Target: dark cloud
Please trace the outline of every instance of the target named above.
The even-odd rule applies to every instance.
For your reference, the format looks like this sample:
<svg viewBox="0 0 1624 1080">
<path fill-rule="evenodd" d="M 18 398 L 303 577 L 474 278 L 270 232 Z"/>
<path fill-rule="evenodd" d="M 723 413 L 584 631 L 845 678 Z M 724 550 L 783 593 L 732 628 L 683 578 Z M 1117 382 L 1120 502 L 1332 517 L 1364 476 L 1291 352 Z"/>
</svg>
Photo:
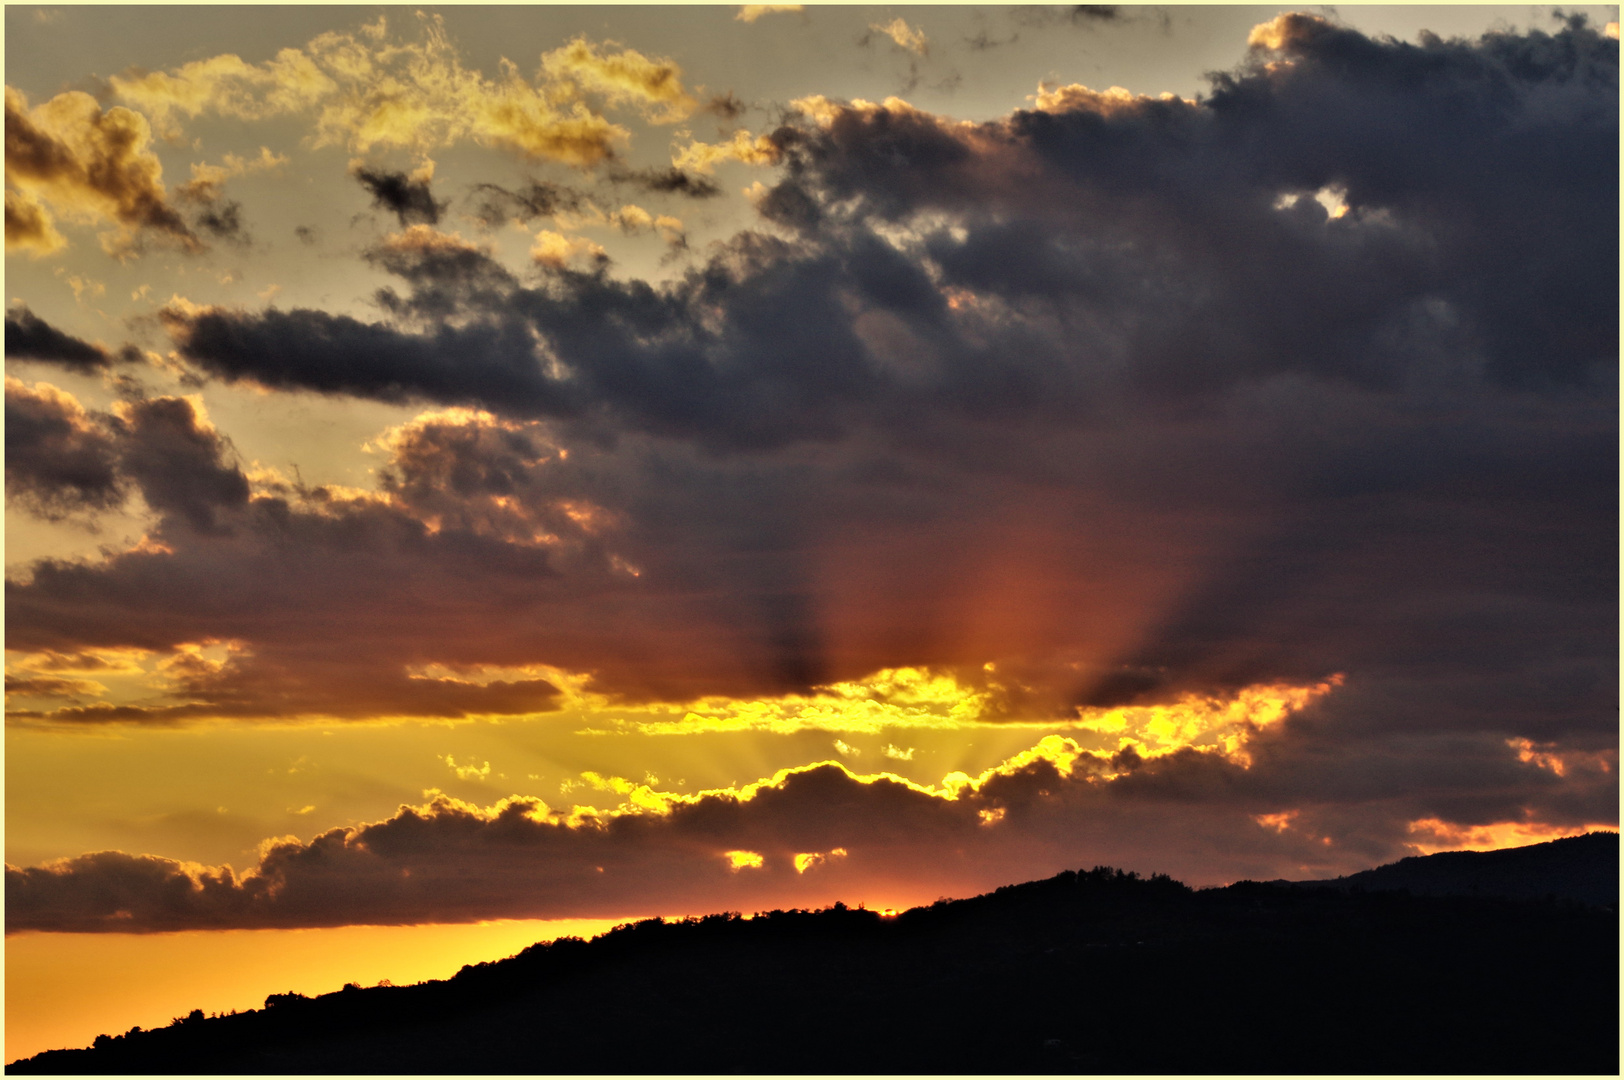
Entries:
<svg viewBox="0 0 1624 1080">
<path fill-rule="evenodd" d="M 632 185 L 651 192 L 666 194 L 677 194 L 695 198 L 710 198 L 721 194 L 721 187 L 712 179 L 672 167 L 662 169 L 652 167 L 640 170 L 611 171 L 607 177 L 611 183 Z"/>
<path fill-rule="evenodd" d="M 199 212 L 195 220 L 196 227 L 217 238 L 240 244 L 248 243 L 249 238 L 241 217 L 241 204 L 236 201 L 218 201 Z"/>
<path fill-rule="evenodd" d="M 190 529 L 200 533 L 223 532 L 225 519 L 248 504 L 249 484 L 239 468 L 226 462 L 230 454 L 229 443 L 201 416 L 192 402 L 182 398 L 163 397 L 125 403 L 119 410 L 121 470 L 138 484 L 147 504 L 158 513 L 183 520 Z"/>
<path fill-rule="evenodd" d="M 32 313 L 26 305 L 17 304 L 7 309 L 5 323 L 5 357 L 57 364 L 68 369 L 87 373 L 107 369 L 115 358 L 105 349 L 72 336 L 58 329 Z"/>
<path fill-rule="evenodd" d="M 405 173 L 364 167 L 355 168 L 352 174 L 373 197 L 374 205 L 395 214 L 403 227 L 414 224 L 436 225 L 447 203 L 434 200 L 429 180 L 413 178 Z"/>
<path fill-rule="evenodd" d="M 275 389 L 304 389 L 390 401 L 415 400 L 473 403 L 502 399 L 506 411 L 533 415 L 570 411 L 568 389 L 553 383 L 540 368 L 535 342 L 524 325 L 514 322 L 440 327 L 429 337 L 311 309 L 273 310 L 253 315 L 212 308 L 199 314 L 167 313 L 171 331 L 184 341 L 183 352 L 211 375 L 229 380 L 245 379 Z M 465 358 L 461 364 L 447 363 L 453 355 Z"/>
<path fill-rule="evenodd" d="M 979 30 L 974 37 L 964 39 L 966 44 L 972 49 L 978 51 L 984 51 L 1004 45 L 1016 43 L 1019 39 L 1019 33 L 1014 34 L 1008 39 L 1000 40 L 992 38 L 984 28 Z"/>
<path fill-rule="evenodd" d="M 5 391 L 5 474 L 7 499 L 51 520 L 71 513 L 112 508 L 123 501 L 125 490 L 116 468 L 116 444 L 103 425 L 70 396 L 44 383 L 31 388 L 8 376 Z"/>
<path fill-rule="evenodd" d="M 1129 19 L 1120 5 L 1077 5 L 1043 6 L 1019 5 L 1009 8 L 1009 17 L 1019 25 L 1042 27 L 1064 24 L 1087 27 L 1123 22 Z"/>
<path fill-rule="evenodd" d="M 1362 830 L 1335 852 L 1327 852 L 1317 830 L 1330 822 L 1299 815 L 1283 830 L 1253 819 L 1274 804 L 1268 780 L 1213 755 L 1189 754 L 1148 762 L 1115 780 L 1099 779 L 1109 760 L 1085 754 L 1067 771 L 1046 758 L 1012 763 L 947 797 L 879 776 L 865 781 L 831 762 L 787 771 L 749 791 L 663 797 L 664 810 L 630 808 L 577 819 L 519 795 L 486 810 L 441 796 L 421 808 L 405 807 L 388 820 L 325 832 L 306 843 L 289 838 L 266 845 L 257 864 L 245 873 L 108 850 L 30 869 L 6 866 L 6 930 L 126 932 L 462 921 L 812 906 L 880 890 L 911 904 L 974 891 L 1055 866 L 1108 860 L 1158 868 L 1200 884 L 1277 875 L 1280 869 L 1316 867 L 1323 873 L 1408 851 L 1403 823 L 1450 799 L 1452 783 L 1424 795 L 1377 783 L 1360 785 L 1370 800 Z M 1492 767 L 1521 798 L 1540 800 L 1540 770 L 1520 763 L 1502 746 Z M 1227 805 L 1193 818 L 1182 805 L 1217 785 L 1228 789 Z M 733 851 L 759 858 L 737 863 Z"/>
<path fill-rule="evenodd" d="M 702 110 L 716 116 L 722 122 L 731 122 L 741 118 L 748 107 L 738 99 L 732 91 L 713 96 Z"/>
<path fill-rule="evenodd" d="M 513 219 L 528 222 L 560 212 L 579 208 L 583 198 L 580 193 L 566 186 L 532 180 L 519 190 L 508 190 L 495 184 L 483 183 L 475 185 L 469 197 L 479 199 L 474 215 L 487 226 L 494 226 Z"/>
<path fill-rule="evenodd" d="M 308 226 L 297 226 L 294 231 L 297 238 L 303 243 L 307 245 L 315 243 L 316 237 L 316 230 Z"/>
</svg>

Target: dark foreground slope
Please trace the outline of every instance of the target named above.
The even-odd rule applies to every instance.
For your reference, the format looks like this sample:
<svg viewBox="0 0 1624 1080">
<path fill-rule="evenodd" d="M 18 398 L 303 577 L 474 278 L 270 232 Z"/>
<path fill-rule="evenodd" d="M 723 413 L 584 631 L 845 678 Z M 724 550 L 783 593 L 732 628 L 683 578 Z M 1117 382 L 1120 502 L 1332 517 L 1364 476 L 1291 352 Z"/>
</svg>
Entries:
<svg viewBox="0 0 1624 1080">
<path fill-rule="evenodd" d="M 1526 899 L 1567 899 L 1616 907 L 1619 895 L 1619 834 L 1594 831 L 1585 835 L 1505 850 L 1482 852 L 1450 852 L 1406 859 L 1352 875 L 1304 885 L 1371 890 L 1402 890 L 1421 895 L 1493 896 Z"/>
<path fill-rule="evenodd" d="M 97 1049 L 45 1052 L 7 1072 L 318 1073 L 956 1073 L 967 1072 L 1616 1073 L 1618 1068 L 1618 927 L 1614 911 L 1570 902 L 1428 897 L 1247 883 L 1197 893 L 1172 880 L 1096 870 L 1000 889 L 996 893 L 909 911 L 893 919 L 849 909 L 634 924 L 595 940 L 535 945 L 513 959 L 466 968 L 446 982 L 347 990 L 314 999 L 275 995 L 265 1009 L 99 1040 Z"/>
</svg>

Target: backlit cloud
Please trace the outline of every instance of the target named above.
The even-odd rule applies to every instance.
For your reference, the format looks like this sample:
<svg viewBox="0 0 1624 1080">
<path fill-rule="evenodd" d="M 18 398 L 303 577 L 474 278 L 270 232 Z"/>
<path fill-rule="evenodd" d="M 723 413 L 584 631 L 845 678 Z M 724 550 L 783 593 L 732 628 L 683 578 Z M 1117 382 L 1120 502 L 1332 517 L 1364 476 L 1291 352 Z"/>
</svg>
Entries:
<svg viewBox="0 0 1624 1080">
<path fill-rule="evenodd" d="M 613 914 L 814 905 L 835 896 L 887 906 L 983 888 L 1024 867 L 1131 861 L 1200 881 L 1253 869 L 1260 878 L 1290 866 L 1329 872 L 1411 852 L 1446 847 L 1507 827 L 1403 819 L 1441 793 L 1386 800 L 1387 823 L 1375 835 L 1336 830 L 1329 842 L 1277 824 L 1296 821 L 1296 813 L 1258 813 L 1271 799 L 1267 786 L 1246 783 L 1247 771 L 1218 755 L 1192 751 L 1117 774 L 1114 760 L 1054 736 L 974 778 L 956 773 L 929 787 L 886 773 L 859 775 L 832 761 L 785 770 L 752 785 L 683 796 L 636 785 L 618 809 L 553 809 L 537 798 L 513 796 L 486 809 L 436 793 L 426 806 L 404 806 L 389 820 L 327 831 L 306 843 L 290 837 L 264 841 L 258 863 L 246 872 L 112 850 L 6 872 L 6 930 L 146 932 L 183 929 L 566 917 L 588 911 Z M 1215 785 L 1239 785 L 1225 805 L 1208 802 L 1196 816 L 1180 803 Z M 1576 825 L 1523 827 L 1518 838 L 1573 834 L 1585 827 Z"/>
</svg>

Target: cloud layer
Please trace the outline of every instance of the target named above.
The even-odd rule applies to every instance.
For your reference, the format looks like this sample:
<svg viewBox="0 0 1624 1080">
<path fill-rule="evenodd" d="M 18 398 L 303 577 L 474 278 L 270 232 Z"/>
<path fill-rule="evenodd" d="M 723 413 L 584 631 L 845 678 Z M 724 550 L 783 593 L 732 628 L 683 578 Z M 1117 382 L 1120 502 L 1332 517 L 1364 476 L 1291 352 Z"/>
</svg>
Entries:
<svg viewBox="0 0 1624 1080">
<path fill-rule="evenodd" d="M 429 177 L 360 164 L 354 174 L 401 227 L 362 252 L 389 280 L 364 311 L 166 303 L 157 324 L 195 383 L 418 405 L 424 412 L 374 439 L 379 481 L 367 490 L 308 485 L 244 465 L 196 396 L 134 395 L 99 413 L 53 385 L 7 380 L 7 480 L 15 505 L 50 518 L 141 503 L 153 522 L 141 545 L 94 560 L 41 560 L 7 583 L 7 635 L 19 676 L 15 724 L 538 715 L 575 699 L 678 707 L 668 730 L 855 730 L 817 711 L 849 688 L 890 683 L 885 706 L 917 704 L 895 673 L 944 682 L 980 723 L 1076 725 L 1107 710 L 1235 700 L 1259 688 L 1345 683 L 1277 731 L 1252 765 L 1200 749 L 1115 779 L 1051 786 L 1053 813 L 1096 851 L 1167 851 L 1170 871 L 1219 865 L 1152 835 L 1210 828 L 1272 868 L 1330 839 L 1365 863 L 1403 851 L 1416 821 L 1436 836 L 1616 821 L 1618 197 L 1617 42 L 1575 17 L 1556 31 L 1401 44 L 1307 15 L 1283 15 L 1254 30 L 1243 59 L 1199 101 L 1059 85 L 995 121 L 963 122 L 901 102 L 802 98 L 769 129 L 677 149 L 672 172 L 606 167 L 603 181 L 663 193 L 712 194 L 707 170 L 757 166 L 756 226 L 710 248 L 662 285 L 629 276 L 557 217 L 596 211 L 579 191 L 541 180 L 431 192 Z M 549 867 L 513 877 L 540 897 L 577 895 L 638 910 L 645 894 L 597 892 L 597 867 L 644 865 L 693 895 L 759 874 L 795 884 L 794 855 L 849 851 L 816 867 L 873 883 L 886 863 L 830 806 L 855 805 L 918 829 L 884 857 L 932 882 L 931 854 L 961 842 L 992 866 L 1006 821 L 1042 854 L 1066 832 L 1009 804 L 953 798 L 822 768 L 779 778 L 751 801 L 720 796 L 590 827 L 545 816 L 529 801 L 481 812 L 448 804 L 269 854 L 243 879 L 117 854 L 23 874 L 23 908 L 100 925 L 65 881 L 111 874 L 136 898 L 174 893 L 186 919 L 250 926 L 322 919 L 315 866 L 330 855 L 379 911 L 515 912 L 512 891 L 452 897 L 453 866 L 490 864 L 507 836 Z M 466 138 L 566 165 L 609 164 L 620 134 L 596 105 L 671 123 L 697 110 L 675 64 L 581 39 L 544 55 L 535 80 L 467 72 L 431 19 L 417 44 L 393 44 L 382 23 L 253 65 L 226 56 L 112 83 L 161 132 L 199 115 L 311 117 L 318 140 L 419 153 Z M 7 92 L 20 143 L 15 218 L 20 243 L 51 246 L 38 206 L 101 215 L 128 234 L 190 242 L 165 201 L 141 115 L 66 94 L 36 110 Z M 41 657 L 138 649 L 156 681 L 140 701 L 56 686 Z M 19 311 L 7 321 L 7 355 L 97 372 L 111 354 Z M 466 203 L 480 228 L 534 222 L 528 266 L 503 262 L 492 234 L 461 235 L 441 212 Z M 598 223 L 686 244 L 681 221 L 627 203 Z M 379 855 L 408 834 L 451 853 L 443 866 Z M 86 162 L 100 154 L 119 184 L 94 186 Z M 71 143 L 53 108 L 103 141 Z M 901 22 L 874 31 L 921 52 Z M 779 833 L 752 822 L 782 804 Z"/>
<path fill-rule="evenodd" d="M 248 873 L 108 850 L 33 868 L 6 867 L 6 931 L 123 932 L 627 915 L 821 904 L 834 899 L 923 902 L 942 894 L 963 894 L 1075 863 L 1127 863 L 1203 882 L 1314 868 L 1325 874 L 1414 851 L 1438 839 L 1439 823 L 1423 809 L 1448 804 L 1447 793 L 1408 794 L 1372 778 L 1361 792 L 1371 803 L 1356 825 L 1325 804 L 1267 812 L 1292 796 L 1266 766 L 1250 767 L 1219 753 L 1185 750 L 1156 760 L 1086 751 L 1054 735 L 975 779 L 958 773 L 929 788 L 886 774 L 859 775 L 832 761 L 788 770 L 748 787 L 681 796 L 622 781 L 602 782 L 629 796 L 617 811 L 553 810 L 536 798 L 514 796 L 485 809 L 442 795 L 376 823 L 330 830 L 305 843 L 291 837 L 262 843 L 259 861 Z M 1507 788 L 1537 799 L 1544 773 L 1503 754 L 1495 766 Z M 1181 804 L 1218 785 L 1230 790 L 1224 805 L 1193 819 Z M 1583 820 L 1528 833 L 1538 839 L 1584 831 Z M 1593 771 L 1588 784 L 1607 787 L 1611 775 Z M 1322 842 L 1322 830 L 1339 838 L 1334 854 Z M 1266 737 L 1257 747 L 1262 762 L 1273 756 Z"/>
</svg>

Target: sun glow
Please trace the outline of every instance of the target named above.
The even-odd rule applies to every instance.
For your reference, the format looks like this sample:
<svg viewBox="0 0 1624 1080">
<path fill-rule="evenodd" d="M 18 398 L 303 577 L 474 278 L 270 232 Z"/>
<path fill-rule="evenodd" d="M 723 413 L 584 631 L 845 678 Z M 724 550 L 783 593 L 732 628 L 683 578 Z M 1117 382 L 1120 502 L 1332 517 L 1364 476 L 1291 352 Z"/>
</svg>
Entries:
<svg viewBox="0 0 1624 1080">
<path fill-rule="evenodd" d="M 810 694 L 750 699 L 708 697 L 677 707 L 650 706 L 640 715 L 625 709 L 611 723 L 615 730 L 660 735 L 753 731 L 787 734 L 810 730 L 852 734 L 878 734 L 893 728 L 960 730 L 983 727 L 1073 729 L 1111 737 L 1119 750 L 1133 745 L 1146 757 L 1191 746 L 1214 747 L 1231 758 L 1242 755 L 1241 746 L 1251 734 L 1280 722 L 1344 683 L 1341 673 L 1306 687 L 1274 682 L 1245 687 L 1230 697 L 1188 694 L 1169 704 L 1101 708 L 1077 707 L 1074 717 L 1008 715 L 1001 705 L 1018 687 L 998 681 L 995 668 L 988 664 L 984 681 L 972 682 L 951 673 L 919 667 L 883 669 L 861 679 L 827 684 Z"/>
<path fill-rule="evenodd" d="M 1405 845 L 1420 855 L 1428 855 L 1446 851 L 1474 850 L 1485 851 L 1517 847 L 1598 831 L 1617 832 L 1615 824 L 1552 825 L 1536 822 L 1505 821 L 1479 825 L 1458 825 L 1434 817 L 1412 821 L 1407 828 L 1413 838 Z"/>
</svg>

